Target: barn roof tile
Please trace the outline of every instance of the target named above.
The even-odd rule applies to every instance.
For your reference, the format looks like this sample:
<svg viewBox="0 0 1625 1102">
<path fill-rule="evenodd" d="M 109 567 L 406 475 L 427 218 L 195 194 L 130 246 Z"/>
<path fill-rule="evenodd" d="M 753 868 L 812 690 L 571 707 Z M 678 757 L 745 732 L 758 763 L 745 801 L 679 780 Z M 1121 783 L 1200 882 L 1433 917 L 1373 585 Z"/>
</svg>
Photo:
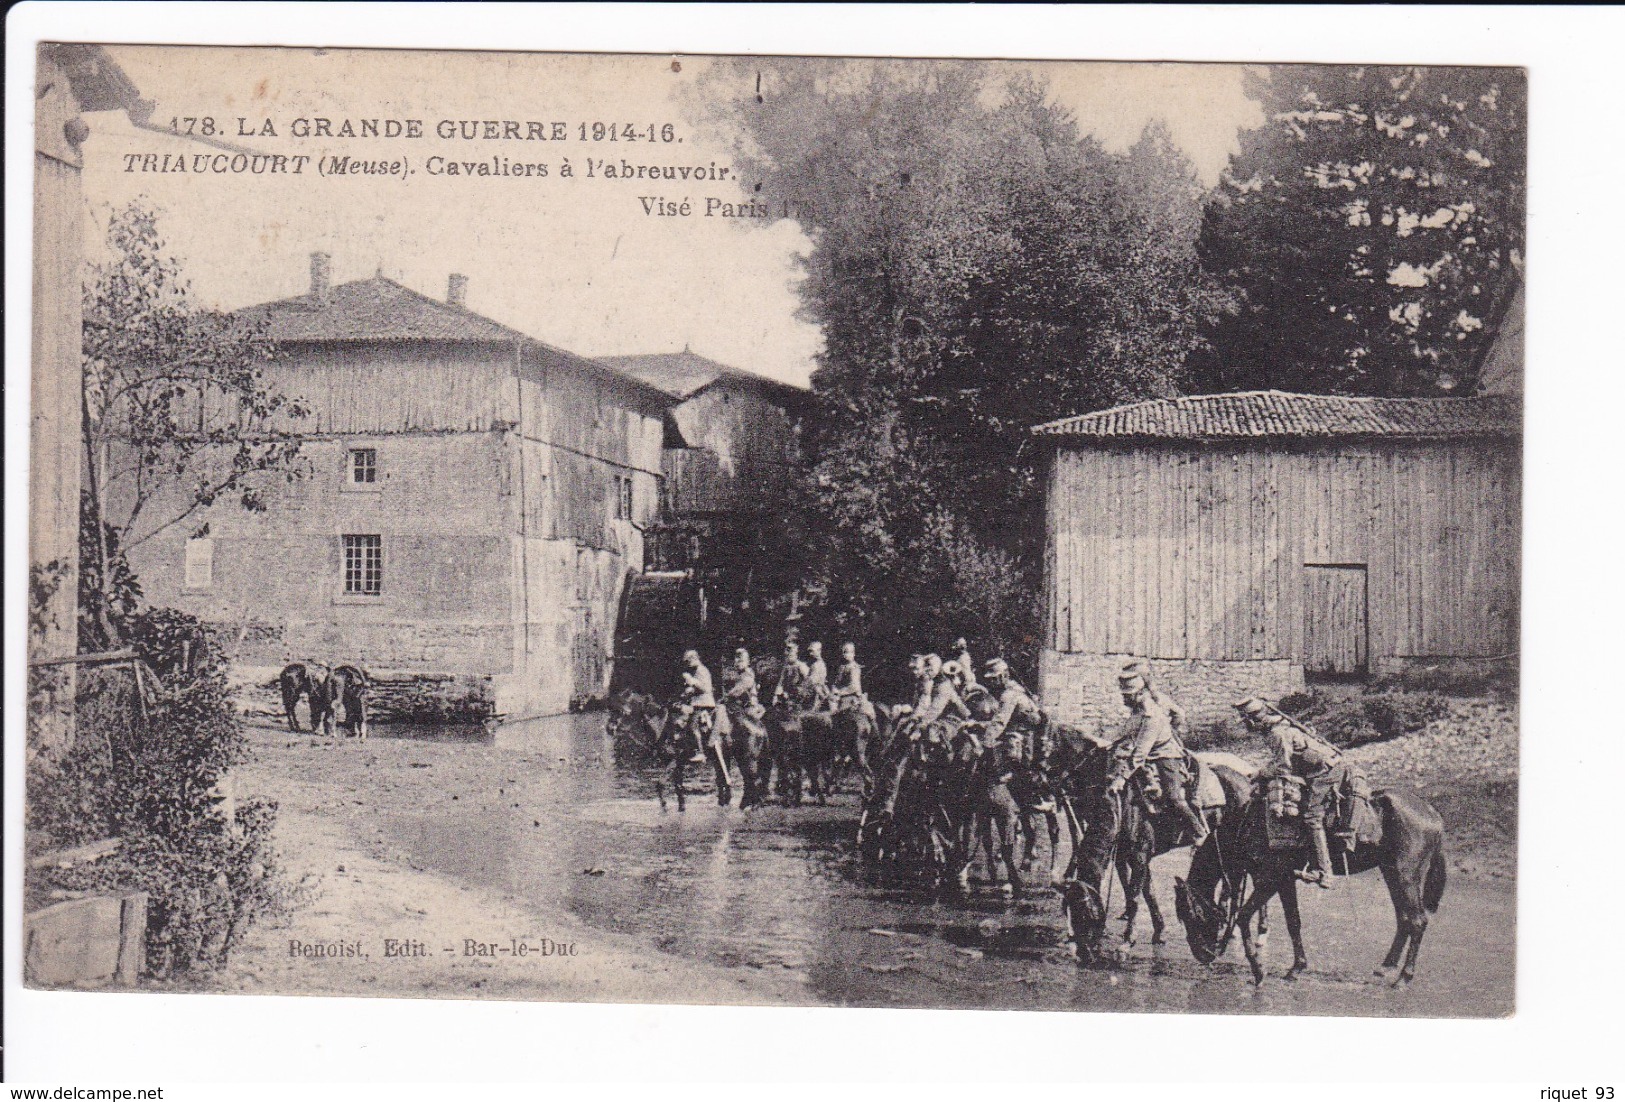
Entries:
<svg viewBox="0 0 1625 1102">
<path fill-rule="evenodd" d="M 806 392 L 805 388 L 726 365 L 685 350 L 681 352 L 608 356 L 598 357 L 599 362 L 617 371 L 631 376 L 664 392 L 678 401 L 684 401 L 723 378 L 761 385 L 783 398 L 803 396 Z"/>
<path fill-rule="evenodd" d="M 485 342 L 531 340 L 524 334 L 464 308 L 440 302 L 381 275 L 334 286 L 323 298 L 308 294 L 244 308 L 236 314 L 247 321 L 267 321 L 267 338 L 278 342 L 379 341 L 420 340 Z"/>
<path fill-rule="evenodd" d="M 1510 436 L 1521 434 L 1522 402 L 1511 397 L 1443 398 L 1373 398 L 1296 394 L 1272 390 L 1154 399 L 1041 424 L 1030 430 L 1038 436 L 1089 439 L 1192 439 L 1358 437 L 1437 438 L 1475 436 Z"/>
</svg>

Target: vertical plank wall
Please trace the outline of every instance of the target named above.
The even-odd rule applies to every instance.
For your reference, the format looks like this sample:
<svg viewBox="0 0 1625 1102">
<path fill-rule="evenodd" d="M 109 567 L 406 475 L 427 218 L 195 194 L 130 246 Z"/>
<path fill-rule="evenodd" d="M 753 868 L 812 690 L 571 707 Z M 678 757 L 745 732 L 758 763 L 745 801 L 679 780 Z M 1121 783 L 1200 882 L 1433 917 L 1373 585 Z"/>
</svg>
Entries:
<svg viewBox="0 0 1625 1102">
<path fill-rule="evenodd" d="M 1380 441 L 1309 444 L 1062 447 L 1050 472 L 1047 607 L 1049 646 L 1063 652 L 1222 660 L 1302 658 L 1304 565 L 1361 565 L 1367 569 L 1372 657 L 1492 656 L 1516 649 L 1519 587 L 1520 459 L 1516 442 L 1473 440 L 1434 442 Z"/>
</svg>

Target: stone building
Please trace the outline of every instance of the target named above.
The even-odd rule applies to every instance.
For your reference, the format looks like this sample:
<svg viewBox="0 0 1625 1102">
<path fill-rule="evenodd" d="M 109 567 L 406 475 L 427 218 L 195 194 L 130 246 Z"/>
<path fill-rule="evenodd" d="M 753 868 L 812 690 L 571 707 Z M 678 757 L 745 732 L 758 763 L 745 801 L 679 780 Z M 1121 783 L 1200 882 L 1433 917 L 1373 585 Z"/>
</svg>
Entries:
<svg viewBox="0 0 1625 1102">
<path fill-rule="evenodd" d="M 658 389 L 667 397 L 661 458 L 662 492 L 657 521 L 645 534 L 645 573 L 630 590 L 617 640 L 616 686 L 663 695 L 671 693 L 678 656 L 693 646 L 720 663 L 736 645 L 762 646 L 761 633 L 776 634 L 777 606 L 792 601 L 795 582 L 776 569 L 773 520 L 781 514 L 798 471 L 797 422 L 809 395 L 806 390 L 713 361 L 686 350 L 679 353 L 603 357 L 602 363 Z"/>
<path fill-rule="evenodd" d="M 656 518 L 666 393 L 603 365 L 545 344 L 467 309 L 467 279 L 453 274 L 442 302 L 381 276 L 333 286 L 328 256 L 313 254 L 309 293 L 239 311 L 241 319 L 262 324 L 280 352 L 270 383 L 309 406 L 310 416 L 292 425 L 301 435 L 308 476 L 273 489 L 263 514 L 221 503 L 143 545 L 131 558 L 151 603 L 189 610 L 221 628 L 241 677 L 262 682 L 291 659 L 357 663 L 379 679 L 378 699 L 397 713 L 554 714 L 607 692 L 617 611 L 629 576 L 642 569 L 644 528 Z"/>
<path fill-rule="evenodd" d="M 690 569 L 729 545 L 750 545 L 754 522 L 782 507 L 798 461 L 796 421 L 809 391 L 707 359 L 686 350 L 679 353 L 601 357 L 599 362 L 658 389 L 668 397 L 661 459 L 662 489 L 659 527 L 649 535 L 648 566 L 655 570 Z"/>
<path fill-rule="evenodd" d="M 1086 722 L 1117 714 L 1115 674 L 1129 658 L 1149 658 L 1160 679 L 1200 722 L 1227 718 L 1231 702 L 1251 692 L 1273 697 L 1304 688 L 1305 678 L 1378 676 L 1412 663 L 1502 660 L 1518 650 L 1521 476 L 1521 406 L 1517 398 L 1388 399 L 1298 395 L 1271 391 L 1152 400 L 1036 426 L 1035 440 L 1051 448 L 1047 490 L 1045 620 L 1039 691 L 1061 719 Z"/>
</svg>

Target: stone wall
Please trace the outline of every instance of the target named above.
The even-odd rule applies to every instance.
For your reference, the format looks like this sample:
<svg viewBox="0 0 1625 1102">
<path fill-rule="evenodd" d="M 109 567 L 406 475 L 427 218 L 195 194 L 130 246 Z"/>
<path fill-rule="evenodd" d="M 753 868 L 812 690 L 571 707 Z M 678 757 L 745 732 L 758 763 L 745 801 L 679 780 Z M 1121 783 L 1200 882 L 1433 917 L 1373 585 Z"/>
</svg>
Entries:
<svg viewBox="0 0 1625 1102">
<path fill-rule="evenodd" d="M 513 575 L 515 557 L 502 438 L 496 432 L 312 439 L 301 450 L 310 468 L 306 477 L 268 491 L 266 511 L 250 514 L 234 502 L 218 503 L 135 548 L 129 556 L 150 604 L 184 609 L 217 628 L 230 660 L 246 669 L 306 660 L 426 674 L 492 676 L 515 673 Z M 383 543 L 383 586 L 378 597 L 345 594 L 342 538 L 346 533 L 379 535 Z M 348 480 L 347 449 L 358 445 L 376 449 L 378 482 L 360 489 Z M 188 536 L 201 535 L 208 569 L 187 580 Z"/>
<path fill-rule="evenodd" d="M 1210 724 L 1237 724 L 1233 703 L 1247 696 L 1256 695 L 1273 700 L 1305 688 L 1301 664 L 1288 660 L 1211 661 L 1150 659 L 1154 679 L 1159 690 L 1171 695 L 1185 710 L 1193 733 Z M 1041 655 L 1038 690 L 1051 715 L 1058 720 L 1086 727 L 1116 724 L 1126 717 L 1115 681 L 1124 666 L 1139 656 L 1124 654 L 1091 654 L 1060 652 L 1046 649 Z"/>
</svg>

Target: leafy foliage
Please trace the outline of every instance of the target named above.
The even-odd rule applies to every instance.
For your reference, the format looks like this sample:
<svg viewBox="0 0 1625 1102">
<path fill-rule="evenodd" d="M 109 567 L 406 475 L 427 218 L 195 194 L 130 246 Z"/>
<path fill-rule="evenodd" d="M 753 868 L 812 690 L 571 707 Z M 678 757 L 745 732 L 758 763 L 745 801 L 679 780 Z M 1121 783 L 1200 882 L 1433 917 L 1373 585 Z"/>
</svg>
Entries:
<svg viewBox="0 0 1625 1102">
<path fill-rule="evenodd" d="M 108 225 L 109 259 L 95 266 L 84 296 L 82 357 L 84 378 L 85 493 L 91 554 L 86 584 L 99 593 L 84 607 L 97 622 L 97 634 L 111 642 L 120 634 L 116 616 L 129 610 L 121 605 L 119 556 L 215 502 L 233 500 L 249 511 L 263 510 L 265 489 L 274 479 L 299 477 L 299 437 L 286 428 L 307 414 L 305 406 L 278 393 L 265 379 L 265 368 L 276 356 L 262 329 L 196 306 L 178 261 L 165 253 L 155 214 L 137 201 L 114 213 Z"/>
<path fill-rule="evenodd" d="M 1236 307 L 1211 329 L 1209 351 L 1192 359 L 1200 390 L 1276 388 L 1321 393 L 1395 396 L 1470 393 L 1476 363 L 1494 334 L 1523 258 L 1526 88 L 1523 72 L 1515 69 L 1281 66 L 1253 78 L 1249 92 L 1263 103 L 1267 126 L 1242 135 L 1242 146 L 1208 205 L 1198 248 L 1210 273 L 1238 292 Z"/>
<path fill-rule="evenodd" d="M 271 842 L 274 804 L 247 800 L 231 814 L 220 784 L 248 752 L 242 725 L 229 700 L 224 657 L 213 635 L 195 618 L 177 610 L 153 609 L 129 619 L 129 643 L 163 682 L 156 688 L 127 667 L 89 667 L 80 674 L 76 741 L 65 754 L 29 760 L 28 845 L 32 852 L 117 836 L 124 843 L 118 853 L 89 865 L 31 873 L 29 890 L 36 898 L 49 889 L 77 891 L 142 890 L 149 894 L 149 972 L 162 976 L 222 963 L 254 920 L 280 909 L 285 899 Z"/>
<path fill-rule="evenodd" d="M 797 504 L 810 539 L 800 555 L 830 627 L 889 656 L 940 646 L 960 632 L 1031 670 L 1036 654 L 1042 458 L 1028 444 L 1027 428 L 1038 422 L 1137 398 L 1178 392 L 1199 321 L 1222 301 L 1198 267 L 1193 241 L 1200 208 L 1192 170 L 1158 128 L 1124 157 L 1079 134 L 1074 120 L 1031 79 L 1000 80 L 976 63 L 909 66 L 776 60 L 769 65 L 718 65 L 705 92 L 721 136 L 739 142 L 738 165 L 756 197 L 796 220 L 812 241 L 800 287 L 805 317 L 821 326 L 826 342 L 813 380 L 817 409 L 803 429 L 813 468 Z"/>
</svg>

